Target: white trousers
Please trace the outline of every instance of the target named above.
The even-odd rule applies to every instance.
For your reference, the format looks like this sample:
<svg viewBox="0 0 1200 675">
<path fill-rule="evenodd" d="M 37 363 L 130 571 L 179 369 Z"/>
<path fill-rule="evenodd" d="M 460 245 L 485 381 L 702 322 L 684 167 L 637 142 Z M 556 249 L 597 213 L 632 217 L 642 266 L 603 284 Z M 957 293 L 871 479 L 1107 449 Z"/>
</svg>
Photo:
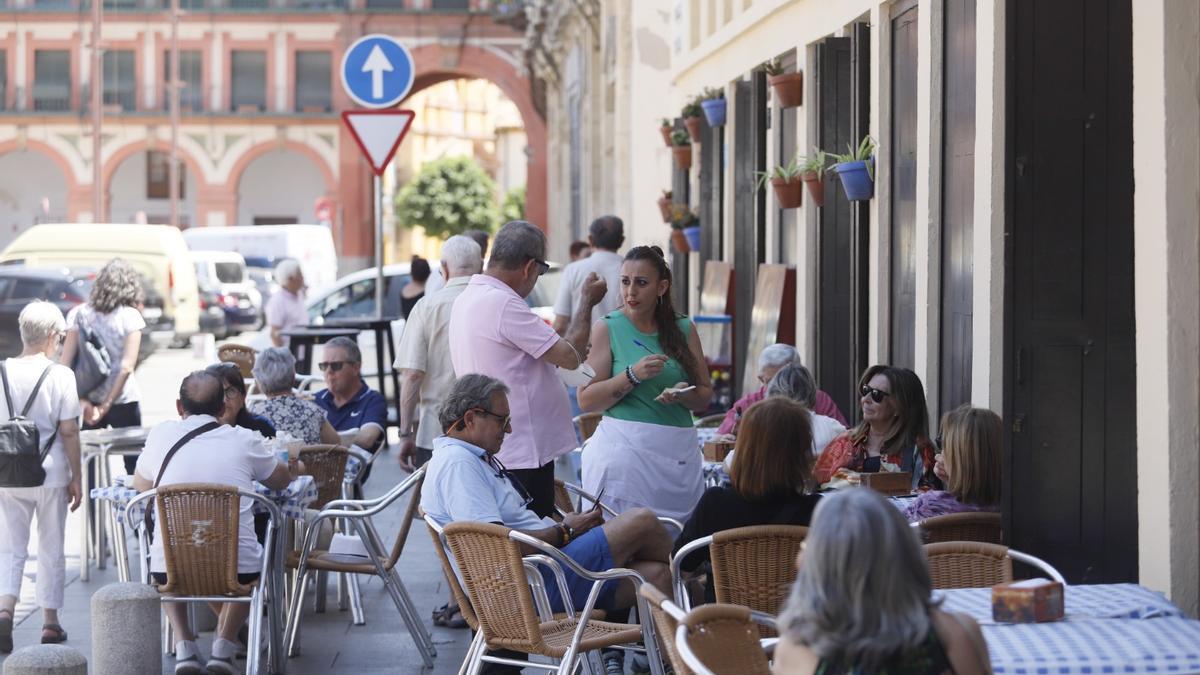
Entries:
<svg viewBox="0 0 1200 675">
<path fill-rule="evenodd" d="M 66 517 L 69 505 L 67 488 L 34 487 L 30 488 L 0 488 L 0 572 L 0 595 L 11 595 L 19 598 L 25 565 L 28 558 L 28 547 L 32 522 L 36 512 L 38 527 L 38 543 L 36 585 L 36 601 L 42 609 L 62 609 L 65 580 L 65 561 L 64 546 Z"/>
</svg>

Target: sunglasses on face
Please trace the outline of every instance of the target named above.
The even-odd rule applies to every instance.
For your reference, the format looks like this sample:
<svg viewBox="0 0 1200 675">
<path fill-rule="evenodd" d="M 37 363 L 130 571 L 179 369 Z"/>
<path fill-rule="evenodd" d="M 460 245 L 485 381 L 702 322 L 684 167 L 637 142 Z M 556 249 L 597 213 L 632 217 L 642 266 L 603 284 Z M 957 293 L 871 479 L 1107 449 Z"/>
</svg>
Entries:
<svg viewBox="0 0 1200 675">
<path fill-rule="evenodd" d="M 351 362 L 347 361 L 328 361 L 317 363 L 318 367 L 321 372 L 329 371 L 334 373 L 338 372 L 346 365 Z"/>
<path fill-rule="evenodd" d="M 863 398 L 869 396 L 873 402 L 880 403 L 891 393 L 870 386 L 864 383 L 860 388 L 860 394 Z"/>
<path fill-rule="evenodd" d="M 539 277 L 545 274 L 549 271 L 550 267 L 549 263 L 543 260 L 535 258 L 530 258 L 533 262 L 537 263 L 538 267 L 538 275 Z"/>
</svg>

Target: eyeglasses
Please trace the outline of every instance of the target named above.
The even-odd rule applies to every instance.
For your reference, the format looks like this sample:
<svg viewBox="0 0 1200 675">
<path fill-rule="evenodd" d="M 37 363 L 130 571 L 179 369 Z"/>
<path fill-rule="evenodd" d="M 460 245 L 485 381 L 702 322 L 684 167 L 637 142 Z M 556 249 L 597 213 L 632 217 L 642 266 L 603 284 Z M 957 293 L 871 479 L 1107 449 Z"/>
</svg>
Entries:
<svg viewBox="0 0 1200 675">
<path fill-rule="evenodd" d="M 523 507 L 527 507 L 533 502 L 533 498 L 520 480 L 507 469 L 500 460 L 493 455 L 489 454 L 485 454 L 485 461 L 492 469 L 496 471 L 496 477 L 507 479 L 521 498 Z"/>
<path fill-rule="evenodd" d="M 233 387 L 224 387 L 224 398 L 228 400 L 236 398 L 241 392 L 237 388 Z"/>
<path fill-rule="evenodd" d="M 860 388 L 860 395 L 864 397 L 869 396 L 873 402 L 880 403 L 891 393 L 870 386 L 864 383 Z"/>
<path fill-rule="evenodd" d="M 327 362 L 321 362 L 317 364 L 320 371 L 324 372 L 328 370 L 335 373 L 340 371 L 344 366 L 352 362 L 346 361 L 329 361 Z"/>
<path fill-rule="evenodd" d="M 549 271 L 550 267 L 549 263 L 543 260 L 536 258 L 532 258 L 530 259 L 538 264 L 538 275 L 539 277 L 545 274 Z"/>
<path fill-rule="evenodd" d="M 504 415 L 500 415 L 484 408 L 477 408 L 473 409 L 500 420 L 502 427 L 505 431 L 511 432 L 511 421 L 512 417 L 511 414 L 506 416 Z"/>
</svg>

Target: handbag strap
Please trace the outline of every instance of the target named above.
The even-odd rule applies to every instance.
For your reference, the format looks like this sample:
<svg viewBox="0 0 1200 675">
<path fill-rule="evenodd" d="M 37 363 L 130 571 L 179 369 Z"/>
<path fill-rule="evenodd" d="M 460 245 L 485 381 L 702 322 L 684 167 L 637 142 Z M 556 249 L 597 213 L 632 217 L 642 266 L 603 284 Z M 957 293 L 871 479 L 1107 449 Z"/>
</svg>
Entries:
<svg viewBox="0 0 1200 675">
<path fill-rule="evenodd" d="M 6 367 L 7 360 L 0 360 L 0 378 L 3 382 L 3 387 L 6 404 L 10 419 L 15 417 L 10 391 Z"/>
<path fill-rule="evenodd" d="M 50 363 L 44 369 L 31 392 L 19 417 L 26 418 L 39 390 L 54 364 Z M 14 418 L 14 414 L 6 367 L 8 361 L 3 359 L 0 363 L 0 377 L 3 381 L 4 396 L 11 420 Z M 57 419 L 54 419 L 55 429 L 43 447 L 40 456 L 44 462 L 57 435 Z"/>
<path fill-rule="evenodd" d="M 52 363 L 47 365 L 41 374 L 29 396 L 21 413 L 21 417 L 27 417 L 30 410 L 34 402 L 36 396 L 42 384 L 45 380 L 54 364 Z"/>
<path fill-rule="evenodd" d="M 190 431 L 183 436 L 171 447 L 164 457 L 157 476 L 153 484 L 153 488 L 158 488 L 167 467 L 170 461 L 173 457 L 184 445 L 200 435 L 219 427 L 221 423 L 216 421 L 212 421 Z M 152 524 L 151 515 L 152 509 L 146 508 L 143 520 L 144 524 L 149 532 L 152 528 Z"/>
</svg>

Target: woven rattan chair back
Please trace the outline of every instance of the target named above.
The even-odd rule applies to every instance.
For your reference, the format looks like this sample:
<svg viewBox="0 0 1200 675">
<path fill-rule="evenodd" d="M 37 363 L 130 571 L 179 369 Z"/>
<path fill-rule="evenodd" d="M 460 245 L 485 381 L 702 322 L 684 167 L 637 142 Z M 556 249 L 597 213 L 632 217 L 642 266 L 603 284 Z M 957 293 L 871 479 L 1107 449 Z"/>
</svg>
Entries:
<svg viewBox="0 0 1200 675">
<path fill-rule="evenodd" d="M 470 602 L 455 573 L 445 549 L 437 532 L 427 524 L 426 527 L 434 544 L 435 550 L 441 562 L 443 571 L 462 616 L 472 630 L 476 632 L 479 628 L 478 621 Z"/>
<path fill-rule="evenodd" d="M 1007 554 L 1008 549 L 1004 546 L 986 543 L 958 541 L 933 543 L 924 546 L 928 561 L 933 587 L 939 589 L 971 588 L 986 587 L 1013 581 L 1012 561 Z"/>
<path fill-rule="evenodd" d="M 576 512 L 577 508 L 568 489 L 563 481 L 559 479 L 555 479 L 554 484 L 554 491 L 555 507 L 562 513 L 567 514 Z"/>
<path fill-rule="evenodd" d="M 390 570 L 397 564 L 402 553 L 414 520 L 418 515 L 424 476 L 412 487 L 412 493 L 406 506 L 398 532 L 388 559 L 384 565 L 385 569 Z"/>
<path fill-rule="evenodd" d="M 713 673 L 737 673 L 741 675 L 770 675 L 771 671 L 768 659 L 759 642 L 758 622 L 752 621 L 748 607 L 718 603 L 699 606 L 688 612 L 681 623 L 688 628 L 687 643 L 693 654 Z"/>
<path fill-rule="evenodd" d="M 158 487 L 155 497 L 168 583 L 157 587 L 160 593 L 182 596 L 248 596 L 252 587 L 237 583 L 240 497 L 236 488 L 222 484 L 192 483 Z"/>
<path fill-rule="evenodd" d="M 256 351 L 248 346 L 233 344 L 226 344 L 219 348 L 217 354 L 219 361 L 233 363 L 237 365 L 243 377 L 248 378 L 252 377 L 252 370 L 256 360 Z"/>
<path fill-rule="evenodd" d="M 318 491 L 317 499 L 309 508 L 319 510 L 323 508 L 331 501 L 341 498 L 343 481 L 348 457 L 346 448 L 335 445 L 309 445 L 301 448 L 298 457 L 305 467 L 305 473 L 312 476 Z"/>
<path fill-rule="evenodd" d="M 726 414 L 722 413 L 710 415 L 697 419 L 694 425 L 697 428 L 714 428 L 719 427 L 724 420 Z"/>
<path fill-rule="evenodd" d="M 677 620 L 664 609 L 664 603 L 671 603 L 670 599 L 655 587 L 650 584 L 644 584 L 639 587 L 639 592 L 647 601 L 660 646 L 667 657 L 676 675 L 694 675 L 680 655 L 675 642 L 675 637 L 678 625 Z"/>
<path fill-rule="evenodd" d="M 445 526 L 444 533 L 461 575 L 466 592 L 488 645 L 492 648 L 506 648 L 528 653 L 546 653 L 518 544 L 508 537 L 509 528 L 489 523 L 455 522 Z"/>
<path fill-rule="evenodd" d="M 807 533 L 807 527 L 787 525 L 764 525 L 731 529 L 714 533 L 710 549 L 713 574 L 712 582 L 717 602 L 741 606 L 772 615 L 778 615 L 788 595 L 796 574 L 795 562 L 802 543 Z M 769 627 L 761 626 L 763 637 L 774 635 Z"/>
<path fill-rule="evenodd" d="M 998 544 L 1002 544 L 1002 515 L 994 512 L 964 512 L 933 517 L 922 520 L 919 524 L 925 543 L 933 543 L 955 541 L 971 541 Z"/>
<path fill-rule="evenodd" d="M 594 433 L 603 417 L 603 413 L 593 412 L 589 412 L 581 414 L 574 419 L 578 427 L 580 436 L 583 441 L 587 441 Z"/>
</svg>

